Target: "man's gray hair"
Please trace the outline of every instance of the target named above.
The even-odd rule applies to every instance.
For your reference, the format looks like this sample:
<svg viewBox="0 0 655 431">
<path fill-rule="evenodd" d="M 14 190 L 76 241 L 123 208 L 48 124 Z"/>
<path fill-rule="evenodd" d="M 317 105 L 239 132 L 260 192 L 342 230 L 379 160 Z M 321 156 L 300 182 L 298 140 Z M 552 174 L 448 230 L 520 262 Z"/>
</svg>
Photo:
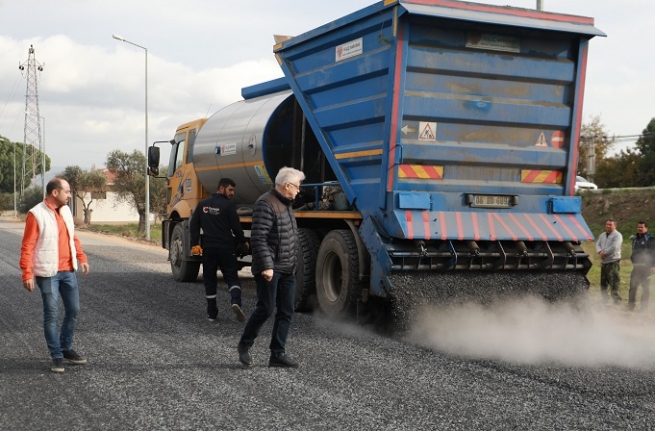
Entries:
<svg viewBox="0 0 655 431">
<path fill-rule="evenodd" d="M 275 179 L 275 185 L 282 186 L 287 183 L 291 183 L 295 185 L 295 180 L 302 181 L 306 178 L 302 171 L 289 167 L 282 167 L 279 171 Z"/>
</svg>

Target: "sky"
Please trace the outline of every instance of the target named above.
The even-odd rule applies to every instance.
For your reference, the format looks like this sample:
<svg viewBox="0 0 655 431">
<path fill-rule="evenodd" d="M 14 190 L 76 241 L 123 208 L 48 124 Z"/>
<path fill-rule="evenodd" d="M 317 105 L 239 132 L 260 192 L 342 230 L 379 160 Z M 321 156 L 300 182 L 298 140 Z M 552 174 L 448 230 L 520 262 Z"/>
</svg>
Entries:
<svg viewBox="0 0 655 431">
<path fill-rule="evenodd" d="M 44 66 L 38 76 L 39 109 L 46 149 L 54 170 L 75 164 L 85 169 L 104 167 L 107 154 L 116 149 L 128 152 L 145 150 L 145 50 L 111 38 L 115 34 L 148 49 L 148 142 L 171 139 L 178 125 L 211 114 L 241 99 L 241 88 L 283 76 L 273 54 L 274 35 L 298 35 L 372 4 L 375 0 L 241 0 L 233 2 L 222 0 L 111 0 L 0 0 L 0 134 L 15 142 L 23 142 L 27 83 L 18 66 L 27 62 L 30 45 L 34 47 L 37 62 Z M 652 23 L 655 19 L 655 2 L 640 0 L 543 0 L 544 11 L 593 17 L 597 27 L 609 36 L 592 38 L 589 52 L 583 122 L 599 115 L 609 135 L 639 135 L 655 115 L 653 100 L 655 92 L 655 59 L 647 45 L 652 38 Z M 536 9 L 536 0 L 482 0 L 477 3 Z"/>
</svg>

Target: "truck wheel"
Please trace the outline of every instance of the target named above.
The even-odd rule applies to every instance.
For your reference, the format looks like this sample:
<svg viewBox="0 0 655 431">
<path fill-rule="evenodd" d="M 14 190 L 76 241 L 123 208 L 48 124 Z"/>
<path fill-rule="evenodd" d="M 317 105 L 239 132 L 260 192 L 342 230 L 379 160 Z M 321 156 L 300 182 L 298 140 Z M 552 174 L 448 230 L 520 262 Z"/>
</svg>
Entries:
<svg viewBox="0 0 655 431">
<path fill-rule="evenodd" d="M 199 272 L 200 262 L 190 261 L 185 261 L 184 238 L 184 231 L 182 225 L 178 223 L 174 228 L 171 239 L 170 252 L 170 260 L 172 273 L 175 280 L 181 282 L 190 282 L 196 280 Z"/>
<path fill-rule="evenodd" d="M 323 240 L 318 251 L 316 271 L 316 288 L 318 301 L 322 310 L 330 317 L 344 317 L 355 313 L 357 301 L 363 289 L 359 279 L 358 256 L 356 243 L 352 232 L 348 230 L 334 230 L 327 234 Z"/>
<path fill-rule="evenodd" d="M 316 233 L 312 229 L 299 228 L 298 233 L 297 262 L 297 280 L 295 300 L 295 305 L 296 311 L 303 312 L 312 311 L 314 305 L 312 300 L 316 292 L 316 262 L 318 250 L 320 246 L 320 241 Z"/>
</svg>

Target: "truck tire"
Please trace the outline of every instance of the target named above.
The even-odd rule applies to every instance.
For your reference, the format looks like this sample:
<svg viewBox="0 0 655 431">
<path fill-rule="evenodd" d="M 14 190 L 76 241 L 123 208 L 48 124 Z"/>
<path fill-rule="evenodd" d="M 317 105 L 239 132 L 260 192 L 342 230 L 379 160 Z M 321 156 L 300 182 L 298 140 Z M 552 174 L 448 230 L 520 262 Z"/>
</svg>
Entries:
<svg viewBox="0 0 655 431">
<path fill-rule="evenodd" d="M 312 229 L 299 228 L 298 233 L 297 262 L 297 280 L 295 300 L 295 309 L 299 312 L 307 312 L 312 311 L 314 305 L 313 301 L 316 293 L 316 262 L 318 250 L 320 246 L 320 241 L 316 233 Z"/>
<path fill-rule="evenodd" d="M 174 227 L 172 235 L 169 254 L 170 258 L 171 269 L 174 279 L 179 282 L 191 282 L 196 280 L 198 276 L 200 266 L 200 262 L 190 261 L 185 260 L 184 239 L 184 230 L 181 224 L 179 223 Z"/>
<path fill-rule="evenodd" d="M 349 230 L 333 230 L 326 235 L 321 243 L 318 253 L 316 271 L 316 288 L 318 301 L 322 311 L 330 317 L 344 317 L 354 315 L 357 303 L 362 291 L 362 285 L 359 279 L 358 256 L 357 247 L 353 233 Z"/>
</svg>

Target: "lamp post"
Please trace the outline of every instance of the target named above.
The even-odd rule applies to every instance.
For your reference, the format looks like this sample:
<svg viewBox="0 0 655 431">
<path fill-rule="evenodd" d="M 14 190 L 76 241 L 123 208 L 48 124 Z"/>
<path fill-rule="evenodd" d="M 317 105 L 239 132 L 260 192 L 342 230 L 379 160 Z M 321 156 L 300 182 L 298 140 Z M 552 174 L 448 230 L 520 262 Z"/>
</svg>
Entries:
<svg viewBox="0 0 655 431">
<path fill-rule="evenodd" d="M 14 218 L 17 218 L 17 207 L 16 186 L 16 143 L 14 143 L 13 148 L 13 188 L 14 210 Z"/>
<path fill-rule="evenodd" d="M 45 176 L 46 166 L 45 161 L 46 139 L 46 120 L 43 116 L 30 113 L 25 110 L 25 114 L 29 116 L 37 117 L 43 121 L 43 147 L 41 153 L 41 164 L 42 170 L 41 174 L 42 178 L 42 189 L 43 197 L 45 200 L 46 194 L 46 185 Z M 14 185 L 16 180 L 15 177 L 15 151 L 14 154 Z M 16 203 L 15 205 L 15 213 L 16 211 Z M 14 190 L 14 196 L 15 194 L 15 188 Z"/>
<path fill-rule="evenodd" d="M 150 241 L 150 210 L 149 201 L 150 197 L 148 167 L 147 159 L 148 153 L 148 51 L 146 47 L 137 44 L 113 33 L 112 37 L 117 40 L 127 43 L 142 49 L 145 51 L 145 155 L 146 159 L 145 168 L 145 231 L 146 239 Z"/>
</svg>

